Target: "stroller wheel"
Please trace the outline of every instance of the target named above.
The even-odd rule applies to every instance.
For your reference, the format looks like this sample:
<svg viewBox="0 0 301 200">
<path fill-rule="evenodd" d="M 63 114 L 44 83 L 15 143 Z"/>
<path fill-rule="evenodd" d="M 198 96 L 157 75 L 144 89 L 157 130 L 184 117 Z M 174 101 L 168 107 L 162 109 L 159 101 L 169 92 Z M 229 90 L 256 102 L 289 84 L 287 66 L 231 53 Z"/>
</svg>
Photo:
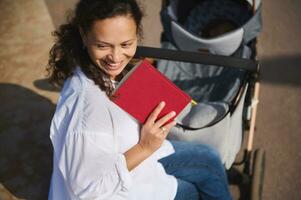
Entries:
<svg viewBox="0 0 301 200">
<path fill-rule="evenodd" d="M 263 188 L 264 173 L 265 167 L 265 151 L 262 149 L 256 149 L 254 153 L 253 160 L 253 165 L 251 177 L 251 182 L 250 187 L 251 185 L 250 192 L 250 200 L 262 200 Z"/>
</svg>

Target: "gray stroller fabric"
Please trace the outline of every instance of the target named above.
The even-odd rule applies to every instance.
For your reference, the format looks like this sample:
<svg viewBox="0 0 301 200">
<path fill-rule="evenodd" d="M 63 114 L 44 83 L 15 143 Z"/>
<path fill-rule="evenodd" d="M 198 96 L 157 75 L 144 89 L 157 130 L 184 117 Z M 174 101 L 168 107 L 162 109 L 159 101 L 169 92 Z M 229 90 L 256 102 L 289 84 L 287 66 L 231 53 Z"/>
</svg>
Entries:
<svg viewBox="0 0 301 200">
<path fill-rule="evenodd" d="M 177 123 L 197 130 L 186 130 L 181 127 L 175 127 L 170 131 L 169 138 L 179 140 L 199 142 L 207 144 L 215 148 L 219 153 L 223 162 L 228 169 L 231 166 L 240 147 L 242 135 L 242 115 L 244 96 L 232 116 L 229 112 L 229 106 L 232 102 L 240 87 L 241 82 L 244 77 L 244 71 L 218 66 L 209 66 L 198 64 L 171 61 L 167 60 L 158 60 L 158 69 L 183 90 L 189 94 L 195 101 L 200 102 L 195 106 L 188 105 L 177 117 Z M 241 48 L 236 53 L 238 57 L 250 57 L 250 50 L 247 48 Z M 161 48 L 176 49 L 171 43 L 163 42 Z M 212 126 L 206 128 L 202 128 L 213 123 L 219 121 L 218 123 Z"/>
<path fill-rule="evenodd" d="M 196 105 L 189 104 L 180 114 L 177 118 L 177 123 L 190 128 L 195 129 L 199 129 L 209 125 L 213 122 L 219 121 L 220 120 L 226 115 L 229 110 L 229 108 L 228 104 L 221 102 L 213 102 L 201 103 L 201 102 Z"/>
<path fill-rule="evenodd" d="M 223 119 L 214 125 L 209 127 L 204 128 L 195 130 L 188 130 L 178 126 L 172 128 L 168 136 L 168 139 L 186 141 L 193 142 L 197 142 L 209 145 L 214 148 L 218 151 L 222 161 L 227 169 L 229 169 L 235 160 L 236 155 L 241 147 L 242 137 L 242 130 L 243 132 L 242 123 L 242 113 L 246 91 L 245 91 L 242 98 L 236 110 L 232 115 L 229 113 L 225 116 L 223 116 Z M 215 112 L 222 115 L 224 113 L 218 113 L 218 110 L 209 113 L 205 113 L 199 112 L 197 116 L 193 116 L 191 122 L 188 122 L 197 124 L 196 120 L 199 119 L 199 123 L 204 124 L 208 123 L 208 118 L 211 119 Z M 179 123 L 188 123 L 183 121 L 186 117 L 191 117 L 189 112 L 185 112 L 185 110 L 178 116 Z"/>
<path fill-rule="evenodd" d="M 178 86 L 183 90 L 189 94 L 195 101 L 200 102 L 212 102 L 217 101 L 226 103 L 231 104 L 233 99 L 237 93 L 239 89 L 241 82 L 245 75 L 245 71 L 237 69 L 227 68 L 219 66 L 197 64 L 193 63 L 178 62 L 167 60 L 158 60 L 158 70 L 164 74 Z M 247 47 L 243 47 L 234 55 L 241 57 L 249 57 L 251 52 Z M 161 44 L 162 48 L 170 49 L 174 50 L 176 49 L 171 43 L 167 42 L 162 42 Z"/>
</svg>

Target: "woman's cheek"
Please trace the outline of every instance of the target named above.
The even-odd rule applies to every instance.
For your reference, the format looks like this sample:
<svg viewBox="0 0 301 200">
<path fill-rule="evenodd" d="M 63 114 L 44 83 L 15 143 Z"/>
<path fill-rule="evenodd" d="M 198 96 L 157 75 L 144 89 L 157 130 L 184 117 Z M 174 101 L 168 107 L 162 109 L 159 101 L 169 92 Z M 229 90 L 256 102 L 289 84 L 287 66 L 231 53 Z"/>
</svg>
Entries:
<svg viewBox="0 0 301 200">
<path fill-rule="evenodd" d="M 128 52 L 127 54 L 129 57 L 133 57 L 135 55 L 137 47 L 133 48 L 131 48 Z"/>
</svg>

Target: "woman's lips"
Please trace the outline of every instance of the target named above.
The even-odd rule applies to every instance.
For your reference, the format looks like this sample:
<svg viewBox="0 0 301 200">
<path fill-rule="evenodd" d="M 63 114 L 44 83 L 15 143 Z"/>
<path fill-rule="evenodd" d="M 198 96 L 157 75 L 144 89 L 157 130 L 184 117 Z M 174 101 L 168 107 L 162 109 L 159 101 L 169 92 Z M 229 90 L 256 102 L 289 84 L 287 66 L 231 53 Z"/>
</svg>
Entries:
<svg viewBox="0 0 301 200">
<path fill-rule="evenodd" d="M 107 67 L 110 69 L 117 69 L 121 66 L 122 62 L 114 63 L 105 62 Z"/>
</svg>

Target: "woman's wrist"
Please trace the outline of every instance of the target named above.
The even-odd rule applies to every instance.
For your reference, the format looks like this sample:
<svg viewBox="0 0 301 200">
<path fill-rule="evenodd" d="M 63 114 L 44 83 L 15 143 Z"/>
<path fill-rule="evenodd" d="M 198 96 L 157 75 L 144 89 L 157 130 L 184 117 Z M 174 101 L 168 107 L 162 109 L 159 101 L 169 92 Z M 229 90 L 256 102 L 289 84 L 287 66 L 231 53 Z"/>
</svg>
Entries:
<svg viewBox="0 0 301 200">
<path fill-rule="evenodd" d="M 153 152 L 148 149 L 143 147 L 140 143 L 139 143 L 135 145 L 127 151 L 124 154 L 127 163 L 127 167 L 129 171 L 130 171 L 136 167 L 142 162 L 150 156 Z"/>
</svg>

